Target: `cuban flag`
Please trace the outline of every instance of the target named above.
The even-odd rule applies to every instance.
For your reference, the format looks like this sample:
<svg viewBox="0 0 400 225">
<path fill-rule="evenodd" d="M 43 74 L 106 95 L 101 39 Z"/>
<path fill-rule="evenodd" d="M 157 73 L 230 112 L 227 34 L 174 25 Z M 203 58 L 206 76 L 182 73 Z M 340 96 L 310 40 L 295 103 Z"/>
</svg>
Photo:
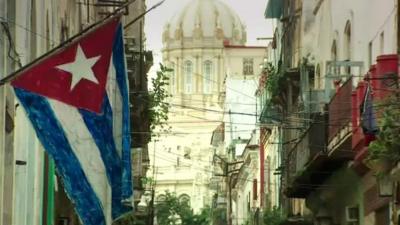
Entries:
<svg viewBox="0 0 400 225">
<path fill-rule="evenodd" d="M 63 182 L 67 194 L 76 207 L 76 211 L 84 225 L 107 225 L 125 213 L 129 212 L 133 208 L 125 202 L 132 197 L 129 113 L 128 84 L 125 63 L 123 39 L 123 30 L 119 17 L 114 17 L 93 29 L 64 47 L 59 48 L 52 53 L 20 71 L 17 78 L 10 83 L 14 86 L 15 93 L 31 122 L 41 143 L 55 162 L 57 171 Z"/>
</svg>

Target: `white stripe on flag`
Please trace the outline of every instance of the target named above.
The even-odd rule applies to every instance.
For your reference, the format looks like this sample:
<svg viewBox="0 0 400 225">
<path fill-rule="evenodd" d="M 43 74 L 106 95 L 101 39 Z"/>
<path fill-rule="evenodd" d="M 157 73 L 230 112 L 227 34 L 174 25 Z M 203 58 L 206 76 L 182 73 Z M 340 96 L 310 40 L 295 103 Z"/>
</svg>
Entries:
<svg viewBox="0 0 400 225">
<path fill-rule="evenodd" d="M 56 117 L 64 130 L 66 136 L 72 149 L 80 164 L 92 188 L 96 194 L 103 208 L 103 211 L 106 221 L 111 221 L 111 188 L 108 181 L 105 167 L 98 148 L 84 122 L 80 113 L 76 108 L 57 101 L 48 99 L 49 102 Z"/>
<path fill-rule="evenodd" d="M 113 111 L 113 134 L 117 152 L 120 158 L 122 155 L 122 122 L 123 118 L 122 113 L 122 96 L 121 96 L 118 84 L 116 80 L 116 71 L 114 66 L 113 57 L 114 56 L 111 56 L 110 65 L 109 67 L 107 83 L 106 88 L 107 95 L 109 99 L 111 107 Z"/>
</svg>

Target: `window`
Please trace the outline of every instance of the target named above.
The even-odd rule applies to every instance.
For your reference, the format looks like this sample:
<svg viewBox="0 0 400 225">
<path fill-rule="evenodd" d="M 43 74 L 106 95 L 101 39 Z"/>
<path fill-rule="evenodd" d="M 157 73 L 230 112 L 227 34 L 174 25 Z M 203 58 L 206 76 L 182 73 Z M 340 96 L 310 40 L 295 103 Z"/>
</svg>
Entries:
<svg viewBox="0 0 400 225">
<path fill-rule="evenodd" d="M 190 196 L 186 194 L 181 194 L 178 199 L 180 200 L 178 201 L 182 204 L 188 204 L 186 205 L 190 206 Z"/>
<path fill-rule="evenodd" d="M 347 21 L 344 32 L 344 60 L 351 60 L 351 25 L 349 21 Z M 347 74 L 351 74 L 351 67 L 347 67 L 345 71 Z"/>
<path fill-rule="evenodd" d="M 170 77 L 169 81 L 170 85 L 170 90 L 171 94 L 175 94 L 176 92 L 176 79 L 175 75 L 176 77 L 175 71 L 176 67 L 175 69 L 175 64 L 173 61 L 170 66 L 170 67 L 172 70 L 170 73 Z"/>
<path fill-rule="evenodd" d="M 337 49 L 336 40 L 334 40 L 331 47 L 331 60 L 333 61 L 337 61 Z"/>
<path fill-rule="evenodd" d="M 192 93 L 192 81 L 193 69 L 192 62 L 190 61 L 186 61 L 184 64 L 184 80 L 185 84 L 184 88 L 184 92 L 188 94 Z"/>
<path fill-rule="evenodd" d="M 251 58 L 244 58 L 243 61 L 243 75 L 252 75 L 254 74 L 253 67 L 253 59 Z"/>
<path fill-rule="evenodd" d="M 383 54 L 384 52 L 384 32 L 381 32 L 380 37 L 380 54 Z"/>
<path fill-rule="evenodd" d="M 156 197 L 156 202 L 158 203 L 167 201 L 166 200 L 166 196 L 164 194 L 160 194 L 160 195 Z"/>
<path fill-rule="evenodd" d="M 373 63 L 372 58 L 372 42 L 369 42 L 368 47 L 368 63 L 370 67 Z"/>
<path fill-rule="evenodd" d="M 351 25 L 349 21 L 346 24 L 344 34 L 344 60 L 350 60 L 351 58 Z"/>
<path fill-rule="evenodd" d="M 320 69 L 320 64 L 317 64 L 315 72 L 316 80 L 317 80 L 316 83 L 316 89 L 320 89 L 322 86 L 322 82 L 320 81 L 322 81 Z"/>
<path fill-rule="evenodd" d="M 337 61 L 337 47 L 336 40 L 333 40 L 331 48 L 331 60 L 333 61 Z M 334 71 L 332 71 L 336 74 L 340 72 L 339 71 L 338 72 L 336 67 L 334 67 Z"/>
<path fill-rule="evenodd" d="M 203 92 L 207 94 L 210 94 L 212 91 L 212 82 L 213 66 L 211 61 L 205 61 L 203 67 Z"/>
</svg>

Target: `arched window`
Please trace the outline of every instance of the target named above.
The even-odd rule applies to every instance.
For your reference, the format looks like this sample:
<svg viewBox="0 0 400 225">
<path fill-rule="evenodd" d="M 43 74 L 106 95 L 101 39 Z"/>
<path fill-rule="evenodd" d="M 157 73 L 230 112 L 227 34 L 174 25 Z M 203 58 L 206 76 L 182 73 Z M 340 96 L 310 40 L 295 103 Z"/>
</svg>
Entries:
<svg viewBox="0 0 400 225">
<path fill-rule="evenodd" d="M 204 62 L 203 67 L 203 92 L 206 94 L 210 94 L 212 91 L 212 81 L 213 67 L 212 62 L 207 60 L 207 61 Z"/>
<path fill-rule="evenodd" d="M 184 86 L 184 92 L 188 94 L 192 93 L 192 83 L 193 69 L 192 62 L 190 61 L 185 61 L 184 66 L 184 81 L 185 85 Z"/>
<path fill-rule="evenodd" d="M 331 59 L 332 61 L 336 61 L 338 60 L 337 55 L 337 45 L 336 40 L 333 40 L 331 48 Z M 337 72 L 336 66 L 333 72 L 336 74 L 340 72 L 338 70 Z"/>
<path fill-rule="evenodd" d="M 186 194 L 181 194 L 178 199 L 179 199 L 179 202 L 183 204 L 186 204 L 190 206 L 190 196 Z"/>
<path fill-rule="evenodd" d="M 166 196 L 163 194 L 161 194 L 156 197 L 156 202 L 158 203 L 166 201 Z"/>
<path fill-rule="evenodd" d="M 351 60 L 351 26 L 350 21 L 347 21 L 344 32 L 344 56 L 343 54 L 344 60 Z M 351 68 L 349 67 L 346 68 L 346 73 L 350 74 L 351 72 Z"/>
<path fill-rule="evenodd" d="M 336 40 L 334 40 L 331 47 L 331 60 L 333 61 L 337 61 L 337 47 Z"/>
<path fill-rule="evenodd" d="M 316 83 L 316 89 L 320 89 L 322 86 L 322 81 L 320 69 L 320 64 L 317 64 L 315 71 L 316 79 L 317 80 Z"/>
<path fill-rule="evenodd" d="M 351 26 L 350 21 L 347 21 L 344 32 L 344 60 L 350 60 L 351 58 L 351 32 Z"/>
<path fill-rule="evenodd" d="M 176 75 L 175 70 L 176 72 L 175 64 L 173 61 L 170 65 L 170 67 L 172 70 L 170 73 L 170 80 L 169 78 L 170 90 L 171 94 L 175 94 L 176 92 Z"/>
</svg>

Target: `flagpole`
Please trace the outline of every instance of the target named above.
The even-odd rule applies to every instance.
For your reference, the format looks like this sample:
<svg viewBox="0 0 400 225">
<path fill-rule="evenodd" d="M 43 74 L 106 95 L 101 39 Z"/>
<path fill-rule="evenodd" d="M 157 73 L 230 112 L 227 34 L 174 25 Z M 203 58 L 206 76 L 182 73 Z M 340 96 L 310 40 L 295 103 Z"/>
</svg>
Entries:
<svg viewBox="0 0 400 225">
<path fill-rule="evenodd" d="M 64 46 L 74 41 L 79 37 L 97 27 L 107 21 L 110 20 L 116 16 L 118 16 L 122 14 L 122 10 L 130 5 L 136 1 L 137 0 L 129 0 L 129 1 L 125 3 L 116 9 L 108 15 L 102 19 L 92 24 L 75 35 L 68 39 L 62 42 L 56 47 L 42 55 L 26 65 L 20 68 L 14 72 L 0 80 L 0 86 L 1 86 L 15 79 L 25 70 L 29 67 L 34 66 L 34 65 L 39 63 L 45 58 L 49 55 L 61 50 Z M 137 21 L 139 18 L 144 16 L 144 14 L 142 14 L 133 20 Z"/>
</svg>

